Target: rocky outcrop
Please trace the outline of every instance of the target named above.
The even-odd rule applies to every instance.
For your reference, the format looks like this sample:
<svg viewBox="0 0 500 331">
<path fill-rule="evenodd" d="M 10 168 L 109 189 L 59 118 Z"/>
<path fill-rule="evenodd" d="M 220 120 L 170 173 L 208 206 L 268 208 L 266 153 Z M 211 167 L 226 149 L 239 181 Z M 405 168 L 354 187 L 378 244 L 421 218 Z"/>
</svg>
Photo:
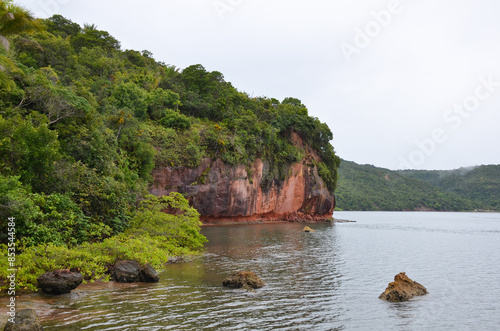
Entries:
<svg viewBox="0 0 500 331">
<path fill-rule="evenodd" d="M 254 272 L 248 271 L 240 271 L 234 273 L 229 277 L 223 280 L 223 286 L 237 288 L 257 289 L 265 286 L 265 284 Z"/>
<path fill-rule="evenodd" d="M 35 311 L 31 309 L 22 309 L 16 313 L 13 323 L 10 319 L 4 327 L 4 331 L 39 331 L 44 330 Z"/>
<path fill-rule="evenodd" d="M 158 282 L 159 278 L 158 274 L 152 266 L 147 263 L 142 267 L 137 261 L 129 260 L 121 260 L 116 263 L 113 268 L 112 275 L 115 281 L 120 282 L 126 283 L 137 282 Z"/>
<path fill-rule="evenodd" d="M 407 276 L 404 271 L 394 277 L 394 282 L 389 283 L 388 287 L 386 289 L 379 297 L 381 299 L 393 302 L 397 302 L 406 301 L 410 299 L 414 296 L 419 296 L 424 295 L 428 293 L 425 287 L 417 282 L 413 281 Z"/>
<path fill-rule="evenodd" d="M 44 293 L 51 294 L 61 294 L 68 293 L 72 290 L 76 288 L 81 284 L 83 280 L 83 276 L 81 273 L 67 269 L 59 269 L 52 272 L 47 272 L 37 278 L 38 284 Z"/>
<path fill-rule="evenodd" d="M 313 229 L 308 226 L 305 226 L 302 230 L 302 232 L 315 232 L 317 231 Z"/>
<path fill-rule="evenodd" d="M 153 173 L 153 184 L 149 191 L 153 194 L 159 196 L 167 195 L 173 191 L 182 193 L 188 198 L 192 206 L 198 210 L 204 223 L 261 222 L 281 220 L 286 221 L 313 221 L 330 220 L 335 206 L 335 199 L 319 175 L 315 162 L 319 161 L 319 157 L 310 151 L 308 155 L 302 162 L 292 164 L 289 169 L 289 176 L 283 181 L 275 180 L 267 185 L 263 185 L 270 171 L 268 163 L 258 159 L 248 168 L 243 165 L 233 166 L 226 165 L 219 159 L 215 160 L 207 158 L 202 160 L 201 164 L 197 168 L 177 167 L 167 167 L 157 168 Z M 301 144 L 299 136 L 295 135 L 296 144 Z"/>
</svg>

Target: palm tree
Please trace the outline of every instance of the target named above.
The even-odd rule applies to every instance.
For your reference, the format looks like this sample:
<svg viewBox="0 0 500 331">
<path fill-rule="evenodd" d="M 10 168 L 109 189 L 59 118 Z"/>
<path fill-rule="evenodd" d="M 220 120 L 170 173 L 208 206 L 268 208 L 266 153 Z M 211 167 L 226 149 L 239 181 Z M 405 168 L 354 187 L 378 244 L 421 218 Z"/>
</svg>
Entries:
<svg viewBox="0 0 500 331">
<path fill-rule="evenodd" d="M 41 27 L 29 11 L 20 6 L 13 4 L 12 0 L 0 0 L 0 43 L 8 52 L 9 48 L 9 42 L 7 37 L 27 32 L 32 32 L 40 29 Z"/>
</svg>

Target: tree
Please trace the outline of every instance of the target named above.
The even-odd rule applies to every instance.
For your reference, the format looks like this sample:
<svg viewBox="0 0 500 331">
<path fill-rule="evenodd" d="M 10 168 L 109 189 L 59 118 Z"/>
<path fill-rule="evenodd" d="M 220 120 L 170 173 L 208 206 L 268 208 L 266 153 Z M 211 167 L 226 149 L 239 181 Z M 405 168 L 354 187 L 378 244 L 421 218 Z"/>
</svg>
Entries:
<svg viewBox="0 0 500 331">
<path fill-rule="evenodd" d="M 29 11 L 19 6 L 13 4 L 11 0 L 0 0 L 0 44 L 8 53 L 10 45 L 8 37 L 20 34 L 25 32 L 29 32 L 40 29 L 41 25 L 36 21 Z M 12 61 L 6 56 L 0 53 L 0 87 L 10 90 L 13 85 L 7 74 L 5 73 L 6 69 L 15 67 Z"/>
<path fill-rule="evenodd" d="M 27 32 L 30 32 L 41 29 L 41 25 L 37 22 L 30 12 L 22 7 L 13 4 L 11 0 L 0 0 L 0 43 L 4 48 L 8 50 L 10 45 L 7 37 L 20 34 Z"/>
<path fill-rule="evenodd" d="M 49 121 L 48 125 L 54 124 L 66 118 L 82 116 L 90 110 L 90 106 L 87 100 L 67 88 L 60 86 L 57 74 L 50 68 L 41 68 L 32 75 L 27 78 L 26 83 L 29 84 L 25 89 L 26 93 L 26 104 L 32 106 L 32 108 L 46 115 Z"/>
<path fill-rule="evenodd" d="M 45 20 L 47 27 L 48 32 L 52 33 L 52 34 L 61 36 L 63 38 L 70 36 L 75 36 L 80 33 L 81 29 L 80 25 L 71 21 L 71 20 L 67 19 L 60 15 L 53 15 L 53 16 Z"/>
<path fill-rule="evenodd" d="M 92 24 L 92 25 L 85 24 L 82 32 L 75 36 L 71 40 L 71 44 L 76 51 L 80 51 L 84 47 L 88 48 L 101 47 L 109 51 L 114 50 L 120 50 L 120 42 L 109 34 L 107 31 L 98 30 L 96 26 Z"/>
<path fill-rule="evenodd" d="M 286 97 L 282 102 L 282 104 L 288 104 L 301 108 L 306 108 L 304 104 L 302 104 L 302 101 L 296 98 L 290 97 Z"/>
<path fill-rule="evenodd" d="M 61 158 L 59 141 L 57 139 L 57 132 L 51 131 L 46 123 L 43 123 L 44 119 L 40 114 L 34 114 L 26 119 L 24 119 L 19 116 L 9 119 L 0 118 L 0 164 L 0 170 L 2 173 L 20 175 L 21 182 L 30 185 L 36 193 L 50 190 L 55 179 L 54 174 L 55 165 Z M 41 123 L 37 125 L 33 123 L 37 123 Z"/>
</svg>

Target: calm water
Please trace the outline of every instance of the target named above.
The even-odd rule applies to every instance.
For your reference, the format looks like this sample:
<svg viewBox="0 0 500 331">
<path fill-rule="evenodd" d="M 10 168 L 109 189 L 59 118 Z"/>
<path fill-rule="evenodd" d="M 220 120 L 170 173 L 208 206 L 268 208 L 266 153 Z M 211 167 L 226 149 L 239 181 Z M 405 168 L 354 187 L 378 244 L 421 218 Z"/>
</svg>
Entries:
<svg viewBox="0 0 500 331">
<path fill-rule="evenodd" d="M 353 220 L 357 223 L 311 224 L 317 233 L 301 233 L 302 224 L 242 225 L 205 227 L 203 231 L 210 241 L 206 246 L 206 255 L 198 261 L 171 265 L 161 275 L 161 281 L 156 284 L 124 285 L 108 285 L 101 288 L 79 290 L 79 294 L 49 300 L 36 297 L 36 302 L 24 304 L 41 311 L 45 330 L 500 330 L 500 213 L 338 212 L 334 217 Z M 430 294 L 404 303 L 395 304 L 379 300 L 378 296 L 400 270 L 428 288 Z M 253 270 L 266 282 L 267 286 L 254 292 L 226 289 L 221 286 L 221 281 L 235 270 Z"/>
</svg>

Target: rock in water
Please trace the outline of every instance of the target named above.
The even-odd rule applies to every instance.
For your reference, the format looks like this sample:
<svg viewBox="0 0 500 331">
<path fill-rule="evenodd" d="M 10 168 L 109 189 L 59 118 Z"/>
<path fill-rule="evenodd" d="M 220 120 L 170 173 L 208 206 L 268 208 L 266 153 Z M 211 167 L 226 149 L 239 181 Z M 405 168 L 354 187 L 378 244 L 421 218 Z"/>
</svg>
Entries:
<svg viewBox="0 0 500 331">
<path fill-rule="evenodd" d="M 130 283 L 131 282 L 138 282 L 141 280 L 140 273 L 141 268 L 140 264 L 136 261 L 130 260 L 119 260 L 114 266 L 113 275 L 114 279 L 118 282 Z"/>
<path fill-rule="evenodd" d="M 112 274 L 114 279 L 118 282 L 123 282 L 127 283 L 136 282 L 159 282 L 159 277 L 157 271 L 148 263 L 142 266 L 136 261 L 130 260 L 121 260 L 116 263 L 113 268 Z"/>
<path fill-rule="evenodd" d="M 303 232 L 316 232 L 315 230 L 307 226 L 305 226 L 302 231 Z"/>
<path fill-rule="evenodd" d="M 52 272 L 45 273 L 37 279 L 39 287 L 41 288 L 44 293 L 51 294 L 61 294 L 68 293 L 72 290 L 76 288 L 82 283 L 83 279 L 83 275 L 78 272 L 71 271 L 68 269 L 60 269 Z"/>
<path fill-rule="evenodd" d="M 145 264 L 145 265 L 141 267 L 140 272 L 140 278 L 142 282 L 157 282 L 159 281 L 159 277 L 157 271 L 148 263 Z"/>
<path fill-rule="evenodd" d="M 379 297 L 381 299 L 393 302 L 397 302 L 406 301 L 410 299 L 414 296 L 419 296 L 424 295 L 428 293 L 425 287 L 417 282 L 413 281 L 407 276 L 404 271 L 394 277 L 394 282 L 389 283 L 388 287 L 386 289 Z"/>
<path fill-rule="evenodd" d="M 234 273 L 223 281 L 223 286 L 229 287 L 240 288 L 249 288 L 256 289 L 265 286 L 265 284 L 254 272 L 246 271 L 240 271 Z"/>
<path fill-rule="evenodd" d="M 31 309 L 22 309 L 16 313 L 15 319 L 15 323 L 8 321 L 5 326 L 4 331 L 38 331 L 43 330 L 37 315 L 35 311 Z"/>
</svg>

